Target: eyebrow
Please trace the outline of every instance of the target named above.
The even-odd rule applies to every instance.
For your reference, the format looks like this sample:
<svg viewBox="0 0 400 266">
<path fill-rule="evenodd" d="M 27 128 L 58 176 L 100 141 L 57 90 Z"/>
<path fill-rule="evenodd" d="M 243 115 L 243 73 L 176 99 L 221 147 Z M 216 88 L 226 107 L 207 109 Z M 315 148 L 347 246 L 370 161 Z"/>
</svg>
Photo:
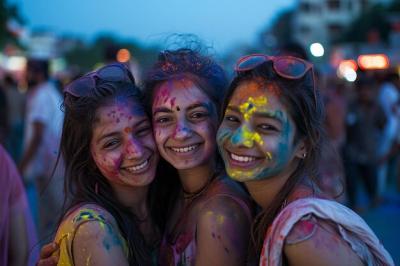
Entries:
<svg viewBox="0 0 400 266">
<path fill-rule="evenodd" d="M 270 118 L 275 119 L 281 122 L 283 122 L 283 118 L 281 114 L 280 115 L 280 111 L 276 112 L 269 112 L 271 111 L 263 112 L 257 112 L 257 111 L 253 113 L 253 116 L 264 118 Z M 240 114 L 241 114 L 241 112 L 239 108 L 235 106 L 229 106 L 225 109 L 236 112 Z"/>
<path fill-rule="evenodd" d="M 110 137 L 119 135 L 122 132 L 117 131 L 113 131 L 111 132 L 101 136 L 98 140 L 97 138 L 96 144 L 98 144 L 103 140 Z M 147 118 L 143 118 L 143 119 L 134 124 L 132 127 L 138 127 L 144 123 L 149 122 Z"/>
<path fill-rule="evenodd" d="M 210 102 L 197 102 L 188 106 L 186 109 L 189 111 L 199 107 L 207 108 L 205 109 L 209 110 L 210 108 Z M 159 107 L 155 108 L 155 109 L 153 113 L 153 117 L 156 113 L 160 112 L 167 113 L 173 113 L 173 110 L 169 108 L 165 107 Z"/>
</svg>

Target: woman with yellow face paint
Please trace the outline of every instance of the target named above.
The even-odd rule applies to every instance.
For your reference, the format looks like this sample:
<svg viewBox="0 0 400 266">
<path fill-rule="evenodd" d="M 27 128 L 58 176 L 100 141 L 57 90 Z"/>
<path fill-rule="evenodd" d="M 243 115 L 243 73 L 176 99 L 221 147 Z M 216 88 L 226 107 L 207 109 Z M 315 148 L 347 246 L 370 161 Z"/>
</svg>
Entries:
<svg viewBox="0 0 400 266">
<path fill-rule="evenodd" d="M 228 175 L 233 179 L 244 183 L 252 197 L 262 209 L 253 224 L 249 258 L 249 264 L 271 265 L 394 265 L 393 260 L 367 225 L 359 216 L 344 206 L 333 201 L 330 196 L 318 187 L 318 167 L 319 154 L 323 140 L 322 124 L 323 112 L 321 101 L 315 87 L 312 64 L 296 57 L 286 56 L 272 57 L 260 54 L 241 57 L 236 66 L 236 75 L 230 86 L 224 105 L 225 113 L 217 134 L 217 141 Z"/>
</svg>

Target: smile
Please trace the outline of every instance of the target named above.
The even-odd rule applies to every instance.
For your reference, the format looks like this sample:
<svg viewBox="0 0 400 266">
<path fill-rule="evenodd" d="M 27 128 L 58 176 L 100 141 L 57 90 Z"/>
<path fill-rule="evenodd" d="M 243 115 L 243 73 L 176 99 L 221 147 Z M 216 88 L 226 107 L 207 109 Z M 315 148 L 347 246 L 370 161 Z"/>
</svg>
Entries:
<svg viewBox="0 0 400 266">
<path fill-rule="evenodd" d="M 236 161 L 241 163 L 246 162 L 252 162 L 256 160 L 257 159 L 256 157 L 248 156 L 243 156 L 232 153 L 229 153 L 230 157 L 233 161 Z"/>
<path fill-rule="evenodd" d="M 198 144 L 190 146 L 180 148 L 172 147 L 169 148 L 175 152 L 180 153 L 186 153 L 194 150 L 200 145 Z"/>
<path fill-rule="evenodd" d="M 148 166 L 149 162 L 149 157 L 148 159 L 144 161 L 144 162 L 137 165 L 132 166 L 124 168 L 122 169 L 129 171 L 127 172 L 136 173 L 142 170 L 147 166 Z"/>
</svg>

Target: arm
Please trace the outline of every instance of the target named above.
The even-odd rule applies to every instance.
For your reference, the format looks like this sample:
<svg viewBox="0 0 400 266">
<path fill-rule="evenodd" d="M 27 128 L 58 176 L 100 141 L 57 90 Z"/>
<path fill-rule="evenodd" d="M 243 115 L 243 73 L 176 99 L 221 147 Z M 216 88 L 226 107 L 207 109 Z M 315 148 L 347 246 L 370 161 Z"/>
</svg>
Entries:
<svg viewBox="0 0 400 266">
<path fill-rule="evenodd" d="M 25 265 L 27 264 L 29 252 L 29 241 L 26 222 L 25 208 L 22 204 L 18 203 L 10 208 L 9 239 L 10 243 L 9 256 L 10 259 L 9 264 L 10 266 Z"/>
<path fill-rule="evenodd" d="M 77 230 L 72 245 L 74 265 L 78 266 L 82 265 L 94 265 L 98 266 L 103 265 L 128 265 L 128 261 L 123 251 L 123 244 L 118 236 L 117 229 L 112 226 L 111 225 L 96 221 L 90 221 L 81 225 Z"/>
<path fill-rule="evenodd" d="M 53 242 L 43 246 L 40 252 L 40 256 L 37 266 L 55 266 L 58 264 L 59 258 L 59 246 L 54 242 Z"/>
<path fill-rule="evenodd" d="M 41 142 L 43 138 L 43 134 L 45 125 L 41 122 L 37 121 L 33 123 L 33 135 L 24 153 L 19 166 L 20 173 L 23 175 L 26 168 L 29 163 L 35 155 L 36 154 Z"/>
<path fill-rule="evenodd" d="M 195 266 L 206 265 L 244 265 L 247 257 L 247 249 L 249 238 L 250 226 L 250 222 L 243 207 L 232 199 L 227 197 L 217 197 L 206 204 L 201 211 L 197 223 L 196 241 L 197 246 Z"/>
<path fill-rule="evenodd" d="M 315 225 L 311 226 L 309 221 L 300 221 L 294 226 L 286 239 L 284 247 L 284 254 L 285 254 L 290 266 L 297 265 L 311 265 L 341 266 L 350 265 L 348 266 L 364 265 L 358 256 L 351 248 L 348 243 L 343 240 L 331 225 L 317 220 Z M 311 231 L 309 227 L 313 227 Z"/>
</svg>

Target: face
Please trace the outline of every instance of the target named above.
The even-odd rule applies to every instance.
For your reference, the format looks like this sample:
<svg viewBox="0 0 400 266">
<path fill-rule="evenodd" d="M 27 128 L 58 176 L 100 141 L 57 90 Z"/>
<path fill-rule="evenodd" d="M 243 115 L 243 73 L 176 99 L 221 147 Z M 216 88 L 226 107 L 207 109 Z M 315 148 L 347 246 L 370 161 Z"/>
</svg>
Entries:
<svg viewBox="0 0 400 266">
<path fill-rule="evenodd" d="M 95 122 L 91 144 L 91 153 L 96 164 L 101 173 L 107 178 L 111 185 L 134 186 L 145 186 L 152 182 L 155 176 L 157 163 L 159 159 L 152 133 L 151 122 L 145 113 L 142 105 L 133 101 L 121 100 L 115 100 L 112 104 L 102 107 L 97 110 L 97 121 Z"/>
<path fill-rule="evenodd" d="M 285 107 L 279 100 L 278 89 L 273 87 L 267 88 L 256 82 L 250 81 L 239 84 L 232 96 L 217 134 L 218 145 L 225 164 L 228 175 L 235 180 L 243 182 L 255 180 L 260 180 L 274 177 L 284 175 L 291 169 L 296 162 L 296 157 L 300 157 L 302 153 L 301 147 L 303 142 L 295 145 L 294 141 L 295 131 L 295 126 Z"/>
<path fill-rule="evenodd" d="M 209 163 L 214 158 L 216 150 L 216 143 L 215 138 L 217 126 L 217 115 L 216 108 L 207 95 L 197 86 L 192 81 L 182 78 L 182 79 L 164 82 L 156 91 L 153 100 L 152 108 L 154 133 L 155 139 L 161 156 L 174 166 L 177 170 L 188 169 Z"/>
</svg>

